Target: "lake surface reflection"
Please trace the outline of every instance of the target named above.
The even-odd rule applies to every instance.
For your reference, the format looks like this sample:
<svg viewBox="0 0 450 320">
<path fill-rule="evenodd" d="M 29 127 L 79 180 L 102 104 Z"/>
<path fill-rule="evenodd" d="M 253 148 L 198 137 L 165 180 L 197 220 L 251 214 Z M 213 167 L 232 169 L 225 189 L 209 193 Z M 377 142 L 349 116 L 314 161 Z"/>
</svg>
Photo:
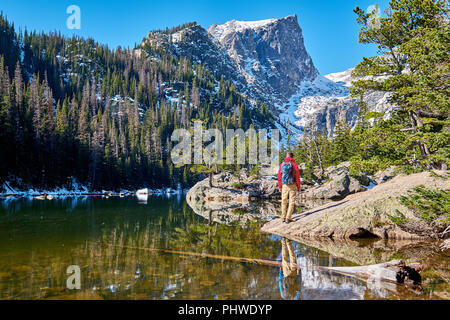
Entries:
<svg viewBox="0 0 450 320">
<path fill-rule="evenodd" d="M 360 280 L 350 277 L 316 271 L 315 266 L 336 266 L 353 265 L 349 262 L 336 258 L 321 250 L 277 237 L 259 232 L 261 222 L 248 222 L 245 226 L 235 225 L 228 226 L 209 221 L 195 214 L 180 195 L 172 198 L 151 196 L 146 201 L 133 197 L 108 199 L 100 197 L 55 199 L 43 201 L 32 199 L 0 200 L 0 299 L 365 299 L 390 298 L 390 290 L 373 287 Z M 71 265 L 79 265 L 81 272 L 81 290 L 69 290 L 66 286 L 66 268 Z M 292 278 L 283 270 L 283 248 L 293 269 L 295 260 L 301 271 L 294 270 Z"/>
</svg>

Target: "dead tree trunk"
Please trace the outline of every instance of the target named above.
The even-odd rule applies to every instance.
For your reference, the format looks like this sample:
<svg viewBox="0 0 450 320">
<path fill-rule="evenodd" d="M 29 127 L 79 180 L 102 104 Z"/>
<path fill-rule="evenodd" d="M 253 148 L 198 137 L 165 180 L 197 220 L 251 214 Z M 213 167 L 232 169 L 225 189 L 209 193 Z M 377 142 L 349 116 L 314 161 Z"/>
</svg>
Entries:
<svg viewBox="0 0 450 320">
<path fill-rule="evenodd" d="M 418 285 L 422 282 L 420 273 L 423 268 L 421 264 L 417 263 L 413 263 L 407 266 L 404 261 L 398 260 L 394 260 L 389 262 L 374 265 L 350 267 L 336 267 L 308 266 L 308 268 L 323 272 L 333 272 L 362 279 L 366 281 L 371 280 L 384 281 L 392 283 L 411 285 Z M 235 261 L 239 262 L 263 265 L 273 267 L 281 267 L 281 262 L 277 261 L 254 258 L 237 257 L 211 254 L 206 253 L 190 252 L 165 249 L 140 247 L 132 246 L 109 244 L 111 246 L 128 249 L 134 249 L 153 252 L 159 252 L 188 257 L 193 256 L 216 259 L 224 261 Z"/>
<path fill-rule="evenodd" d="M 325 271 L 329 271 L 351 276 L 352 276 L 366 280 L 379 280 L 394 283 L 413 285 L 418 285 L 421 281 L 421 277 L 420 273 L 423 267 L 418 263 L 414 263 L 408 266 L 406 265 L 404 261 L 398 260 L 394 260 L 389 262 L 374 265 L 350 267 L 319 267 L 320 270 Z"/>
<path fill-rule="evenodd" d="M 154 252 L 158 252 L 172 254 L 189 257 L 194 256 L 206 258 L 210 258 L 225 261 L 234 261 L 262 265 L 274 267 L 281 267 L 281 261 L 266 260 L 264 259 L 252 258 L 238 257 L 219 255 L 205 253 L 181 251 L 165 249 L 140 247 L 123 245 L 109 244 L 111 246 L 120 248 L 125 249 L 133 249 Z M 98 244 L 97 241 L 93 243 Z"/>
<path fill-rule="evenodd" d="M 208 179 L 209 183 L 209 187 L 212 187 L 213 185 L 213 175 L 212 168 L 211 164 L 208 165 L 208 169 L 209 173 L 208 171 L 209 181 Z"/>
<path fill-rule="evenodd" d="M 324 170 L 322 158 L 322 153 L 318 146 L 317 139 L 317 133 L 314 133 L 314 135 L 312 139 L 313 141 L 317 156 L 318 157 L 319 165 L 321 172 L 321 176 L 323 176 L 325 171 Z"/>
</svg>

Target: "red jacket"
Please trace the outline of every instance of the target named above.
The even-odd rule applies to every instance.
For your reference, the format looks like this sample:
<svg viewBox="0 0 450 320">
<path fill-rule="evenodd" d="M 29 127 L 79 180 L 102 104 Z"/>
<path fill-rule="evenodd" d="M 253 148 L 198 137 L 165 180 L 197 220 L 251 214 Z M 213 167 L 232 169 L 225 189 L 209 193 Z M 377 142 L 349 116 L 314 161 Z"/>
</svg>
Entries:
<svg viewBox="0 0 450 320">
<path fill-rule="evenodd" d="M 278 175 L 278 182 L 280 193 L 282 189 L 281 169 L 281 168 L 284 162 L 288 162 L 292 162 L 293 170 L 295 182 L 298 188 L 298 191 L 300 191 L 301 183 L 300 175 L 300 171 L 297 164 L 294 162 L 294 158 L 288 157 L 284 160 L 285 161 L 282 163 L 281 163 L 279 168 Z"/>
</svg>

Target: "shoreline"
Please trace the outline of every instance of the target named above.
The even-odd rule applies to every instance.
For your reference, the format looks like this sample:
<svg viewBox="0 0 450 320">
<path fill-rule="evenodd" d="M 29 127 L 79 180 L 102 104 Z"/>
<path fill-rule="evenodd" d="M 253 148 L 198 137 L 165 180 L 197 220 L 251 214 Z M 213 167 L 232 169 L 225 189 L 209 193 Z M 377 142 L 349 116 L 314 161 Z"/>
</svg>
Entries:
<svg viewBox="0 0 450 320">
<path fill-rule="evenodd" d="M 325 204 L 303 212 L 293 215 L 293 222 L 289 224 L 282 223 L 280 218 L 271 221 L 262 227 L 262 231 L 297 240 L 304 239 L 308 240 L 321 239 L 325 241 L 331 239 L 335 241 L 342 239 L 369 238 L 407 240 L 433 240 L 437 235 L 431 225 L 424 222 L 411 208 L 404 205 L 399 201 L 399 197 L 408 195 L 409 190 L 424 184 L 427 188 L 450 190 L 450 181 L 445 178 L 434 176 L 429 172 L 424 172 L 404 176 L 398 176 L 367 191 L 349 195 L 340 201 Z M 405 219 L 403 223 L 396 222 L 394 218 L 400 212 Z M 440 219 L 436 217 L 436 222 Z"/>
<path fill-rule="evenodd" d="M 0 199 L 9 199 L 32 198 L 44 198 L 50 200 L 54 198 L 65 197 L 97 196 L 112 197 L 138 196 L 165 195 L 169 195 L 186 194 L 190 189 L 186 189 L 160 188 L 156 189 L 144 188 L 133 190 L 127 190 L 123 189 L 117 192 L 109 190 L 95 191 L 90 190 L 85 186 L 74 182 L 74 188 L 70 190 L 64 187 L 58 187 L 51 190 L 40 190 L 36 188 L 31 188 L 27 190 L 18 190 L 11 187 L 8 181 L 5 181 L 1 187 L 7 192 L 0 192 Z M 146 193 L 140 193 L 145 189 Z"/>
</svg>

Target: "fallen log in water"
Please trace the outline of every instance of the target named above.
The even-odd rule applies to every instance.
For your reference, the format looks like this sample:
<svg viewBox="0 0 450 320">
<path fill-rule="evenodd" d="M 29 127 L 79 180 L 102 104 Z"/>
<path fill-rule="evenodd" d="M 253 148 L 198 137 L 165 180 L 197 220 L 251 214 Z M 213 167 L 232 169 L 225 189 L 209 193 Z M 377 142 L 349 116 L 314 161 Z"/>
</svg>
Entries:
<svg viewBox="0 0 450 320">
<path fill-rule="evenodd" d="M 220 260 L 225 261 L 235 261 L 239 262 L 256 264 L 277 267 L 281 266 L 281 262 L 277 261 L 254 258 L 246 258 L 229 256 L 219 255 L 204 253 L 191 252 L 172 250 L 167 249 L 151 248 L 147 248 L 131 246 L 123 245 L 109 244 L 107 245 L 128 249 L 134 249 L 146 251 L 166 253 L 170 254 L 174 254 L 184 256 L 194 256 L 206 258 L 211 258 Z"/>
<path fill-rule="evenodd" d="M 307 267 L 315 270 L 325 272 L 333 272 L 349 276 L 353 276 L 366 281 L 387 281 L 385 282 L 413 285 L 418 285 L 421 281 L 421 277 L 420 273 L 423 268 L 421 264 L 417 263 L 413 263 L 408 266 L 401 260 L 392 260 L 392 261 L 375 265 L 348 267 L 335 267 L 309 266 Z M 281 267 L 281 262 L 277 261 L 253 258 L 248 258 L 218 255 L 205 253 L 189 252 L 165 249 L 153 248 L 147 248 L 123 245 L 108 244 L 108 245 L 122 248 L 164 253 L 181 255 L 182 256 L 195 256 L 216 259 L 224 261 L 234 261 L 276 267 Z M 300 265 L 298 268 L 301 269 Z"/>
<path fill-rule="evenodd" d="M 418 263 L 414 263 L 407 266 L 403 260 L 393 260 L 392 261 L 374 265 L 350 267 L 318 267 L 320 270 L 329 271 L 352 276 L 366 280 L 378 280 L 401 284 L 416 285 L 421 282 L 421 277 L 420 273 L 423 269 L 422 265 Z"/>
</svg>

